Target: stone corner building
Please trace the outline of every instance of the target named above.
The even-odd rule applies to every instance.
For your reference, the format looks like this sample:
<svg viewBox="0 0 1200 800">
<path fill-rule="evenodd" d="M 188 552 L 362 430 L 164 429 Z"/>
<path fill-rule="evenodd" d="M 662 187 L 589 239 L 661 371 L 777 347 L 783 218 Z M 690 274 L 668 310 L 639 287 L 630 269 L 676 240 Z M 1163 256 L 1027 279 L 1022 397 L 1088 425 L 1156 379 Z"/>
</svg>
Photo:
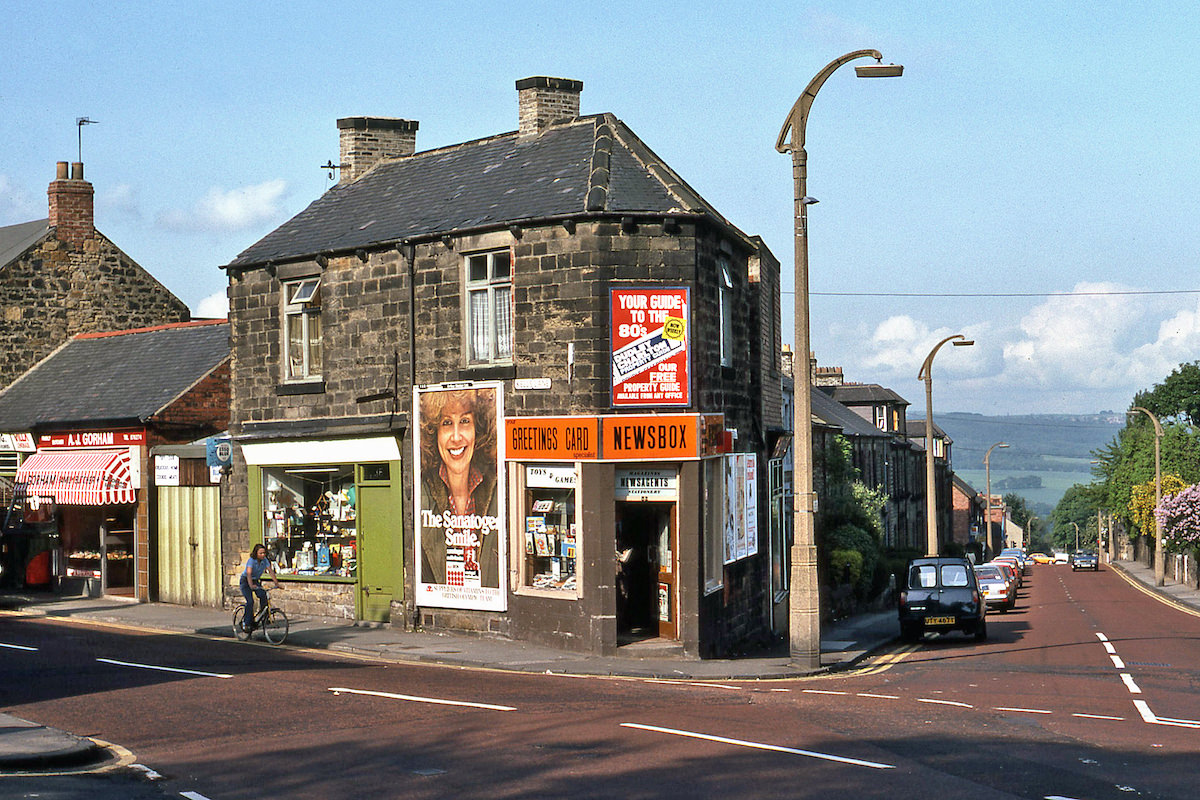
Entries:
<svg viewBox="0 0 1200 800">
<path fill-rule="evenodd" d="M 416 150 L 417 121 L 360 116 L 339 120 L 341 182 L 227 265 L 233 346 L 231 432 L 237 447 L 225 508 L 227 598 L 238 602 L 237 575 L 251 543 L 264 542 L 284 575 L 284 607 L 400 626 L 477 631 L 590 652 L 671 652 L 686 657 L 724 656 L 779 635 L 771 620 L 786 618 L 786 548 L 781 531 L 773 447 L 783 432 L 779 335 L 779 264 L 760 239 L 736 229 L 612 114 L 579 115 L 581 82 L 537 76 L 518 81 L 518 130 L 425 152 Z"/>
<path fill-rule="evenodd" d="M 56 179 L 48 186 L 49 218 L 0 227 L 0 389 L 8 384 L 76 334 L 139 328 L 190 320 L 189 310 L 183 303 L 95 227 L 93 209 L 94 186 L 83 178 L 83 164 L 73 163 L 68 177 L 68 162 L 58 162 Z"/>
</svg>

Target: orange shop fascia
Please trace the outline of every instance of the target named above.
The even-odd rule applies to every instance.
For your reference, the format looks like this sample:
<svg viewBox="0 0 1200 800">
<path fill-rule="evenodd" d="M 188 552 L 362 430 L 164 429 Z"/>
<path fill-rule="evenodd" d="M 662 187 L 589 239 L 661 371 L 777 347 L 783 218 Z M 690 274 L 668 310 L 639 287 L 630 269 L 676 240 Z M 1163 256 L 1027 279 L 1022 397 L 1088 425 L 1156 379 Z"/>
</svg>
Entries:
<svg viewBox="0 0 1200 800">
<path fill-rule="evenodd" d="M 582 461 L 587 460 L 616 461 L 692 460 L 720 454 L 727 450 L 728 438 L 725 434 L 723 415 L 673 414 L 669 415 L 630 415 L 509 418 L 505 420 L 505 458 L 514 461 Z"/>
</svg>

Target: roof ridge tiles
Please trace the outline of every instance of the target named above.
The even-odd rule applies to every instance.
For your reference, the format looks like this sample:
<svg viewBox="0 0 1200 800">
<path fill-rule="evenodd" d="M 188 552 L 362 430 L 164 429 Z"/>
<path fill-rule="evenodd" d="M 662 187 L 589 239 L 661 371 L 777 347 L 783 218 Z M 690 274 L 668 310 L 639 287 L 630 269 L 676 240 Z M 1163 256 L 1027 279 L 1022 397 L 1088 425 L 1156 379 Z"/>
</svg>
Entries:
<svg viewBox="0 0 1200 800">
<path fill-rule="evenodd" d="M 111 337 L 133 334 L 159 331 L 171 329 L 189 328 L 214 325 L 228 324 L 228 320 L 223 318 L 217 319 L 206 319 L 164 324 L 152 326 L 114 331 L 81 333 L 75 335 L 72 339 L 93 339 Z"/>
</svg>

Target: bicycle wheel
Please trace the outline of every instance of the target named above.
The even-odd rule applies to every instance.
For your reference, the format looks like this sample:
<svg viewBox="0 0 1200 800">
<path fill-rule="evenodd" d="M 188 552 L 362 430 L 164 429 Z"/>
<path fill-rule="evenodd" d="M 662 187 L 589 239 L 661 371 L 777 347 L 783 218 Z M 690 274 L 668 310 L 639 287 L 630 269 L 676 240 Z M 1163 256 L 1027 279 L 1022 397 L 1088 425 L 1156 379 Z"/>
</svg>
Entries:
<svg viewBox="0 0 1200 800">
<path fill-rule="evenodd" d="M 287 636 L 289 628 L 289 623 L 286 615 L 282 610 L 275 608 L 271 608 L 268 616 L 263 625 L 263 631 L 267 641 L 274 645 L 282 644 Z"/>
<path fill-rule="evenodd" d="M 251 634 L 243 628 L 243 621 L 245 613 L 245 606 L 240 606 L 235 609 L 233 616 L 233 629 L 235 637 L 239 640 L 244 641 L 248 640 Z"/>
</svg>

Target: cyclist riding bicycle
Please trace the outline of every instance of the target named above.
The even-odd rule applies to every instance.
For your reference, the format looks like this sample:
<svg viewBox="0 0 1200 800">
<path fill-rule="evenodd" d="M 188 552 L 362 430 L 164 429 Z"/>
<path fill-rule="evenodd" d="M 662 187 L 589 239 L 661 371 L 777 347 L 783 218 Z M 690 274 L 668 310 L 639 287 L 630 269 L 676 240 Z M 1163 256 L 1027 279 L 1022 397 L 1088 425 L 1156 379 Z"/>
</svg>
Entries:
<svg viewBox="0 0 1200 800">
<path fill-rule="evenodd" d="M 246 604 L 242 627 L 248 632 L 255 630 L 255 605 L 254 598 L 257 594 L 261 606 L 265 608 L 268 602 L 266 590 L 262 588 L 261 579 L 264 572 L 268 572 L 274 584 L 273 588 L 279 588 L 274 566 L 267 556 L 267 551 L 264 545 L 258 544 L 253 547 L 240 577 L 240 588 Z"/>
</svg>

